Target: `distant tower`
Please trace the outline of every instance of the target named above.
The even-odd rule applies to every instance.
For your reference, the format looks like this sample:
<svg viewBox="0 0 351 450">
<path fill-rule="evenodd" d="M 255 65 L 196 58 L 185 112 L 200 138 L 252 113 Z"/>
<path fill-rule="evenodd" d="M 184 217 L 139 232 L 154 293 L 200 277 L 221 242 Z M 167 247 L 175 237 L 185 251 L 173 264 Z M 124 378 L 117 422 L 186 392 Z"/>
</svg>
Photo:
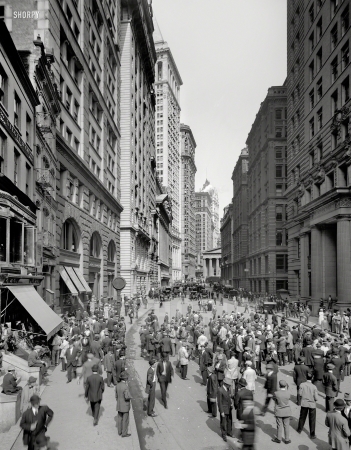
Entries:
<svg viewBox="0 0 351 450">
<path fill-rule="evenodd" d="M 216 188 L 212 186 L 208 180 L 206 180 L 200 192 L 209 192 L 211 199 L 211 213 L 213 225 L 212 242 L 212 248 L 217 248 L 220 237 L 220 231 L 219 208 L 219 203 L 218 192 Z"/>
<path fill-rule="evenodd" d="M 172 277 L 173 281 L 182 279 L 181 244 L 180 194 L 181 172 L 180 141 L 180 87 L 183 83 L 172 55 L 170 48 L 163 38 L 156 20 L 154 20 L 154 25 L 155 31 L 153 35 L 157 54 L 155 87 L 156 93 L 156 112 L 155 116 L 156 142 L 156 166 L 158 176 L 163 186 L 165 187 L 172 205 L 172 215 L 173 217 L 171 231 L 172 253 Z"/>
</svg>

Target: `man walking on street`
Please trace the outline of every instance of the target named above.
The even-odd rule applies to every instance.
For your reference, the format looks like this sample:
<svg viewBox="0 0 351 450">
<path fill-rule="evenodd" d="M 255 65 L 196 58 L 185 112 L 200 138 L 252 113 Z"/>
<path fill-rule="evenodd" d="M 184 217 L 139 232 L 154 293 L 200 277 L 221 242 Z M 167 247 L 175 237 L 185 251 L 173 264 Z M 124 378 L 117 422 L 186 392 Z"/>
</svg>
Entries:
<svg viewBox="0 0 351 450">
<path fill-rule="evenodd" d="M 168 384 L 172 382 L 172 377 L 174 374 L 173 366 L 168 359 L 168 355 L 163 355 L 163 359 L 158 363 L 157 368 L 157 376 L 161 391 L 161 398 L 164 405 L 165 409 L 168 409 L 167 402 L 167 392 Z"/>
<path fill-rule="evenodd" d="M 337 380 L 334 374 L 333 373 L 333 369 L 336 367 L 332 364 L 330 363 L 326 365 L 327 371 L 328 372 L 323 375 L 323 383 L 325 390 L 325 404 L 326 412 L 333 411 L 333 407 L 335 399 L 336 396 L 337 398 L 338 393 L 338 389 Z"/>
<path fill-rule="evenodd" d="M 229 385 L 224 381 L 223 384 L 218 390 L 218 407 L 220 415 L 220 426 L 222 437 L 225 442 L 227 441 L 227 436 L 233 437 L 232 432 L 232 408 L 233 408 L 229 390 Z"/>
<path fill-rule="evenodd" d="M 212 366 L 208 366 L 207 371 L 208 369 L 207 386 L 207 411 L 209 415 L 210 413 L 212 417 L 217 417 L 217 403 L 218 387 L 218 383 L 217 378 L 214 372 L 214 368 Z"/>
<path fill-rule="evenodd" d="M 118 416 L 117 421 L 118 430 L 118 434 L 123 437 L 128 437 L 132 435 L 128 433 L 129 419 L 129 414 L 131 403 L 131 396 L 127 385 L 128 375 L 126 371 L 123 371 L 120 376 L 120 382 L 117 383 L 116 390 L 116 395 Z"/>
<path fill-rule="evenodd" d="M 294 381 L 297 386 L 297 405 L 300 406 L 301 404 L 301 399 L 299 391 L 300 384 L 307 381 L 307 375 L 310 371 L 310 370 L 305 364 L 305 358 L 301 356 L 298 361 L 298 362 L 299 363 L 294 366 L 293 377 Z"/>
<path fill-rule="evenodd" d="M 98 423 L 99 415 L 102 398 L 103 393 L 105 388 L 104 381 L 102 376 L 98 374 L 99 366 L 95 364 L 92 368 L 93 374 L 88 377 L 85 384 L 85 398 L 90 401 L 91 408 L 94 421 L 93 423 L 95 427 Z"/>
<path fill-rule="evenodd" d="M 154 358 L 149 361 L 150 366 L 147 373 L 147 377 L 146 392 L 148 395 L 147 412 L 148 416 L 155 417 L 156 417 L 156 415 L 154 411 L 155 403 L 156 378 L 156 370 L 157 362 Z"/>
<path fill-rule="evenodd" d="M 262 416 L 264 416 L 268 408 L 270 401 L 273 397 L 275 393 L 277 390 L 277 374 L 274 370 L 274 369 L 273 365 L 269 363 L 266 367 L 267 372 L 266 374 L 265 389 L 267 390 L 267 394 L 264 406 L 263 407 L 261 413 Z"/>
<path fill-rule="evenodd" d="M 33 395 L 30 399 L 31 408 L 27 409 L 23 414 L 21 419 L 20 426 L 24 431 L 23 434 L 23 442 L 24 446 L 28 446 L 28 450 L 35 450 L 36 448 L 37 441 L 45 438 L 45 434 L 47 427 L 51 421 L 54 414 L 52 410 L 46 405 L 40 406 L 40 399 L 38 395 Z"/>
<path fill-rule="evenodd" d="M 307 381 L 302 383 L 300 386 L 299 392 L 301 399 L 301 407 L 299 420 L 297 432 L 300 434 L 302 431 L 308 414 L 309 415 L 309 419 L 310 439 L 316 439 L 315 431 L 316 419 L 316 402 L 318 399 L 318 391 L 316 387 L 312 382 L 312 375 L 309 371 L 307 374 Z"/>
</svg>

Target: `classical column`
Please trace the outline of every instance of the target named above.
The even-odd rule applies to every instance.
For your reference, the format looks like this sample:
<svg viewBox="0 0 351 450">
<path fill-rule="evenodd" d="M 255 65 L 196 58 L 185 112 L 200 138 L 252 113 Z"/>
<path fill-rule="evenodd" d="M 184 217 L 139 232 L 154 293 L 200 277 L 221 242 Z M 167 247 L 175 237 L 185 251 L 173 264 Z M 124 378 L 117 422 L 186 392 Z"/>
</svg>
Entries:
<svg viewBox="0 0 351 450">
<path fill-rule="evenodd" d="M 351 225 L 350 218 L 340 218 L 337 223 L 337 286 L 338 306 L 343 307 L 349 306 L 351 289 Z"/>
<path fill-rule="evenodd" d="M 323 296 L 323 238 L 321 230 L 314 225 L 311 229 L 311 273 L 312 293 L 311 298 L 312 304 L 313 314 L 316 314 L 319 303 L 319 299 Z"/>
<path fill-rule="evenodd" d="M 336 229 L 335 225 L 330 227 L 326 227 L 323 231 L 323 279 L 324 283 L 323 290 L 323 294 L 320 296 L 326 299 L 330 293 L 333 299 L 337 296 L 337 248 Z"/>
<path fill-rule="evenodd" d="M 308 236 L 305 232 L 304 234 L 300 235 L 300 266 L 301 270 L 300 274 L 301 286 L 301 293 L 300 293 L 302 298 L 307 297 L 309 296 L 309 292 L 308 271 Z"/>
<path fill-rule="evenodd" d="M 219 260 L 220 259 L 216 258 L 216 276 L 220 276 L 220 267 Z M 228 275 L 228 270 L 227 268 L 226 275 L 227 277 Z"/>
</svg>

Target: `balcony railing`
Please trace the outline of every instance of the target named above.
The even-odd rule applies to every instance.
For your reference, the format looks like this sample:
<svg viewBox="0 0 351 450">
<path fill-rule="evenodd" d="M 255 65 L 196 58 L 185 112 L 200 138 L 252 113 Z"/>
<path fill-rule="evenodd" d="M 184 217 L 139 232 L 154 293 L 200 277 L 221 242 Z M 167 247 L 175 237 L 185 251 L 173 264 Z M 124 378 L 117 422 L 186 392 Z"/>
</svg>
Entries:
<svg viewBox="0 0 351 450">
<path fill-rule="evenodd" d="M 36 181 L 44 190 L 54 190 L 55 186 L 55 181 L 54 176 L 52 173 L 49 169 L 36 169 L 37 176 Z"/>
</svg>

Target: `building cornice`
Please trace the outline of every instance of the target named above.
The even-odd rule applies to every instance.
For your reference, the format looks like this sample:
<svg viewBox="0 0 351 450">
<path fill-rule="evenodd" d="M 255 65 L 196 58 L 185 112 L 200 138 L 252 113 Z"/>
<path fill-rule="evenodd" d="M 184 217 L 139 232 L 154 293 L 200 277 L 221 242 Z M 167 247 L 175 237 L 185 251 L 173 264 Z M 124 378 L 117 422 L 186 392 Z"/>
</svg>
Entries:
<svg viewBox="0 0 351 450">
<path fill-rule="evenodd" d="M 177 81 L 180 86 L 183 85 L 183 82 L 176 64 L 173 57 L 172 53 L 166 41 L 163 43 L 168 46 L 166 47 L 159 47 L 160 45 L 164 45 L 161 43 L 157 43 L 155 44 L 156 50 L 157 60 L 159 59 L 158 57 L 160 54 L 167 53 L 171 62 L 172 67 L 177 79 Z"/>
</svg>

